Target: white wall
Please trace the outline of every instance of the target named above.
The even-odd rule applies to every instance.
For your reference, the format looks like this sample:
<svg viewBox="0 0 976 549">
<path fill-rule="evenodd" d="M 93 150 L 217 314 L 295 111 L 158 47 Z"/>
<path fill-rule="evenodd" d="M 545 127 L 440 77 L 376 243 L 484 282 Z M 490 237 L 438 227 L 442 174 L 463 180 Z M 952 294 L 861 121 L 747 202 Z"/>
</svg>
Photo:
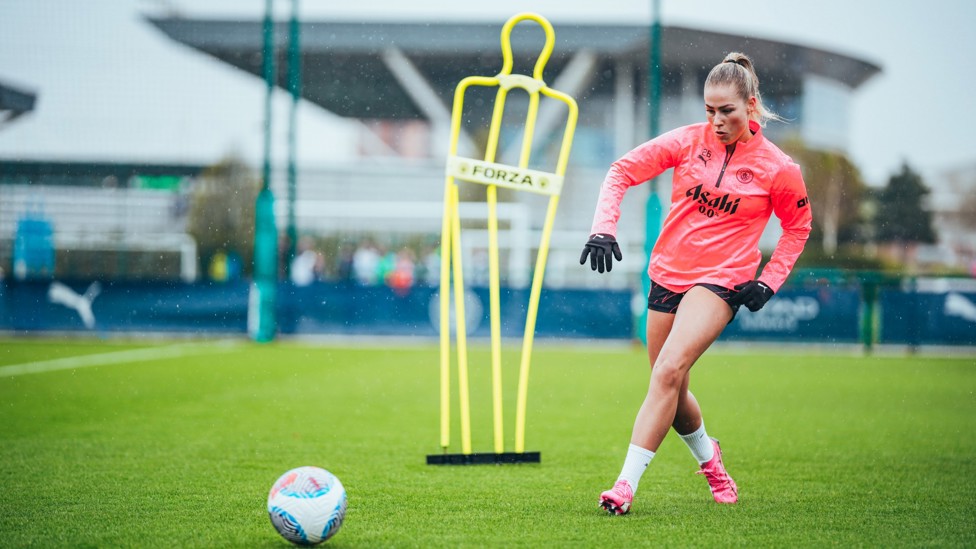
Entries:
<svg viewBox="0 0 976 549">
<path fill-rule="evenodd" d="M 801 135 L 806 144 L 812 147 L 835 151 L 847 151 L 849 147 L 849 127 L 852 90 L 840 82 L 811 74 L 805 74 L 803 81 Z"/>
</svg>

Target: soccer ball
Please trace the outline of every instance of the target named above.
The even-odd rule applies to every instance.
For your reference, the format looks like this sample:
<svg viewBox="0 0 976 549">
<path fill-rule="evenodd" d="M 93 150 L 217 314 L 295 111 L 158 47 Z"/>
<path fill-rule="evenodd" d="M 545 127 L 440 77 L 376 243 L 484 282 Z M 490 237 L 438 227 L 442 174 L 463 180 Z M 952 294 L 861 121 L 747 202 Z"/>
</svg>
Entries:
<svg viewBox="0 0 976 549">
<path fill-rule="evenodd" d="M 337 477 L 324 469 L 312 466 L 304 466 L 287 471 L 275 482 L 270 491 L 267 505 L 271 522 L 279 533 L 287 540 L 300 545 L 314 545 L 327 540 L 337 533 L 343 522 L 347 506 L 347 497 L 344 487 Z"/>
</svg>

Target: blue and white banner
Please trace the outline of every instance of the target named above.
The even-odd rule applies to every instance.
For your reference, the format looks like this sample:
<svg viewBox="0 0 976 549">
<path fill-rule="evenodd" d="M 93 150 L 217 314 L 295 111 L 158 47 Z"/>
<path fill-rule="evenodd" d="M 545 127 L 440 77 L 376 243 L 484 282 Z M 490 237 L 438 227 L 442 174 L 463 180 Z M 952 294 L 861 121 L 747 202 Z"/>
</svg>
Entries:
<svg viewBox="0 0 976 549">
<path fill-rule="evenodd" d="M 168 332 L 194 334 L 247 334 L 248 282 L 221 283 L 58 281 L 20 281 L 0 280 L 0 330 L 21 332 L 76 331 L 96 334 Z M 436 337 L 439 324 L 439 297 L 437 288 L 421 286 L 399 291 L 383 286 L 365 286 L 316 282 L 306 287 L 279 284 L 277 305 L 278 331 L 283 334 L 314 334 Z M 862 304 L 860 290 L 825 287 L 814 290 L 781 290 L 756 314 L 743 307 L 721 336 L 722 341 L 782 341 L 816 343 L 860 343 Z M 880 343 L 919 345 L 976 345 L 976 293 L 952 290 L 936 292 L 909 292 L 897 289 L 883 289 L 879 297 Z M 597 339 L 635 339 L 632 301 L 638 301 L 630 291 L 567 289 L 543 289 L 536 328 L 536 338 Z M 501 289 L 501 328 L 505 338 L 521 338 L 524 334 L 528 289 Z M 466 328 L 470 336 L 487 339 L 490 335 L 488 288 L 470 288 L 465 297 Z"/>
<path fill-rule="evenodd" d="M 22 332 L 51 331 L 127 332 L 246 333 L 249 287 L 248 282 L 184 284 L 180 283 L 76 281 L 5 281 L 0 282 L 0 329 Z M 437 288 L 418 286 L 402 292 L 383 286 L 316 283 L 304 287 L 280 283 L 277 302 L 278 331 L 285 334 L 321 334 L 437 336 L 439 324 L 439 296 Z M 536 337 L 630 339 L 632 330 L 629 291 L 546 290 L 542 292 L 536 328 Z M 503 337 L 523 337 L 529 290 L 501 289 L 501 324 Z M 490 337 L 488 288 L 470 288 L 465 299 L 467 332 L 474 337 Z"/>
<path fill-rule="evenodd" d="M 860 292 L 856 290 L 823 288 L 813 290 L 784 290 L 777 293 L 760 311 L 752 312 L 745 307 L 740 308 L 734 320 L 726 329 L 721 340 L 774 340 L 804 342 L 859 342 Z"/>
<path fill-rule="evenodd" d="M 883 290 L 880 295 L 881 323 L 880 343 L 903 343 L 913 345 L 942 344 L 976 346 L 976 293 L 956 291 L 937 292 L 905 292 L 897 290 Z"/>
</svg>

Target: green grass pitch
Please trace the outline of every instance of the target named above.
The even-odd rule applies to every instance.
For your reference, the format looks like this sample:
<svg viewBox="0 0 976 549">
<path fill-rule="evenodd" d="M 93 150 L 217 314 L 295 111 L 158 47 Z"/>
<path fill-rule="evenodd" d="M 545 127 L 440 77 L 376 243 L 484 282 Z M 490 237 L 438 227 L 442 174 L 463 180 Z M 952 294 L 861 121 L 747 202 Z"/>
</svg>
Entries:
<svg viewBox="0 0 976 549">
<path fill-rule="evenodd" d="M 333 547 L 926 546 L 976 546 L 976 357 L 870 357 L 785 350 L 781 353 L 710 350 L 692 370 L 692 388 L 703 407 L 709 433 L 722 439 L 726 465 L 740 486 L 739 505 L 715 505 L 688 449 L 671 433 L 644 476 L 631 514 L 611 518 L 597 508 L 597 496 L 616 479 L 648 377 L 645 354 L 639 349 L 537 345 L 531 372 L 526 450 L 542 452 L 542 464 L 459 466 L 426 466 L 425 455 L 439 452 L 438 353 L 435 346 L 333 346 L 296 343 L 253 344 L 0 339 L 0 546 L 139 547 L 286 547 L 265 514 L 267 491 L 280 473 L 302 464 L 324 467 L 340 477 L 349 494 L 349 511 L 341 531 L 325 545 Z M 475 451 L 492 451 L 488 353 L 480 346 L 470 354 Z M 513 450 L 517 348 L 505 354 L 506 450 Z M 455 419 L 452 452 L 460 452 Z"/>
</svg>

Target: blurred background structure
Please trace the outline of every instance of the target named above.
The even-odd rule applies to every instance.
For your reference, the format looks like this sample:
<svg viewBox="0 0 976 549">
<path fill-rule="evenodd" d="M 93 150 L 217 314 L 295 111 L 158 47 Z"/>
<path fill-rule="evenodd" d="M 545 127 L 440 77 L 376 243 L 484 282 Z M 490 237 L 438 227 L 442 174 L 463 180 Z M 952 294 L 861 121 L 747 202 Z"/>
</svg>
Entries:
<svg viewBox="0 0 976 549">
<path fill-rule="evenodd" d="M 387 327 L 373 331 L 409 332 L 428 319 L 424 295 L 435 287 L 444 169 L 453 89 L 463 76 L 496 74 L 502 64 L 497 34 L 505 19 L 456 22 L 380 17 L 357 21 L 303 17 L 297 55 L 289 55 L 291 28 L 283 16 L 275 22 L 270 172 L 263 176 L 265 54 L 261 19 L 194 17 L 168 1 L 139 4 L 110 0 L 82 6 L 65 0 L 49 0 L 0 7 L 0 29 L 29 28 L 29 33 L 2 33 L 0 52 L 0 270 L 6 287 L 0 328 L 38 329 L 51 325 L 46 314 L 24 321 L 24 304 L 42 300 L 51 279 L 73 281 L 80 296 L 91 281 L 103 281 L 102 303 L 118 288 L 165 284 L 194 303 L 227 303 L 209 291 L 247 301 L 233 289 L 253 276 L 255 198 L 265 178 L 274 194 L 279 238 L 279 278 L 284 287 L 282 331 L 343 332 L 355 302 L 308 316 L 295 292 L 352 288 L 390 292 L 362 299 L 377 307 L 391 307 L 389 299 L 417 300 L 417 318 L 402 330 Z M 803 340 L 801 322 L 834 323 L 824 311 L 843 301 L 844 335 L 826 329 L 819 335 L 829 341 L 881 341 L 883 312 L 911 317 L 928 304 L 913 301 L 915 310 L 875 307 L 886 289 L 917 292 L 919 287 L 942 288 L 973 304 L 976 272 L 976 159 L 937 174 L 938 186 L 907 163 L 887 181 L 867 183 L 848 152 L 853 98 L 886 68 L 858 55 L 767 37 L 722 32 L 666 23 L 662 26 L 660 128 L 666 129 L 703 120 L 701 92 L 706 72 L 728 51 L 745 51 L 756 61 L 766 102 L 790 123 L 772 123 L 765 132 L 802 165 L 814 208 L 816 228 L 791 282 L 794 289 L 823 295 L 824 288 L 852 294 L 832 300 L 790 302 L 792 320 L 754 321 L 754 333 L 768 336 L 777 326 L 792 325 L 790 338 Z M 609 276 L 594 276 L 577 261 L 588 232 L 598 189 L 609 163 L 649 136 L 650 21 L 564 23 L 545 13 L 554 22 L 557 42 L 545 81 L 578 99 L 581 113 L 545 278 L 550 292 L 611 292 L 619 303 L 608 315 L 631 319 L 631 301 L 640 302 L 640 275 L 646 266 L 644 207 L 650 184 L 634 190 L 624 204 L 619 235 L 626 260 Z M 546 206 L 543 197 L 502 192 L 502 281 L 515 295 L 527 286 Z M 470 188 L 461 198 L 466 227 L 463 250 L 468 281 L 485 284 L 487 240 L 480 188 Z M 558 298 L 542 333 L 627 338 L 633 329 L 597 315 L 586 321 L 559 320 Z M 462 142 L 475 157 L 482 149 L 491 96 L 469 98 Z M 529 26 L 515 30 L 516 72 L 528 72 L 542 44 L 542 31 Z M 516 154 L 522 95 L 511 96 L 502 141 L 501 162 Z M 240 329 L 241 311 L 189 315 L 214 331 Z M 297 58 L 301 77 L 293 149 L 289 149 L 290 78 Z M 537 133 L 560 139 L 560 107 L 543 103 Z M 774 220 L 761 241 L 765 252 L 771 251 L 780 233 Z M 557 152 L 544 145 L 532 156 L 543 170 Z M 956 299 L 950 321 L 968 322 L 968 306 Z M 953 342 L 976 343 L 967 323 Z M 942 286 L 918 284 L 918 277 L 938 277 Z M 14 308 L 11 295 L 34 291 Z M 931 333 L 946 332 L 942 323 L 931 320 Z M 904 337 L 923 341 L 923 330 Z M 667 190 L 669 173 L 656 183 Z M 71 329 L 74 319 L 53 326 Z"/>
<path fill-rule="evenodd" d="M 302 98 L 324 109 L 364 124 L 348 138 L 358 143 L 358 156 L 396 161 L 367 170 L 359 166 L 345 172 L 322 170 L 305 174 L 299 193 L 300 225 L 326 232 L 350 229 L 408 231 L 430 234 L 439 221 L 440 183 L 450 121 L 450 106 L 456 84 L 467 75 L 494 75 L 499 69 L 498 23 L 457 23 L 308 22 L 302 28 Z M 648 136 L 648 25 L 575 25 L 559 29 L 556 49 L 545 80 L 579 100 L 582 112 L 554 242 L 550 284 L 583 285 L 599 282 L 573 265 L 591 221 L 597 189 L 609 164 Z M 718 52 L 747 49 L 763 71 L 765 100 L 792 123 L 769 127 L 772 139 L 796 138 L 816 148 L 844 151 L 849 97 L 880 68 L 868 62 L 834 53 L 781 42 L 735 36 L 678 27 L 663 28 L 661 127 L 670 128 L 702 120 L 701 89 Z M 169 18 L 151 20 L 165 35 L 261 78 L 262 73 L 259 22 L 206 21 Z M 628 247 L 627 257 L 642 257 L 644 240 L 643 201 L 629 200 L 620 238 Z M 512 196 L 510 200 L 524 230 L 537 231 L 544 217 L 545 202 L 536 196 Z M 543 41 L 541 30 L 528 26 L 514 35 L 523 73 L 529 72 Z M 516 287 L 526 284 L 529 260 L 509 258 L 508 278 Z M 551 108 L 540 124 L 538 133 L 559 138 L 561 128 L 553 127 L 560 118 Z M 520 143 L 509 140 L 500 161 L 514 164 Z M 480 154 L 479 135 L 467 134 L 468 156 Z M 485 127 L 490 110 L 484 107 L 467 126 Z M 508 242 L 538 242 L 537 236 L 510 234 Z M 521 120 L 512 116 L 506 134 L 518 135 Z M 644 269 L 640 260 L 621 264 L 635 274 Z M 284 44 L 279 46 L 279 66 L 286 65 Z M 515 112 L 525 112 L 525 95 L 514 107 Z M 278 85 L 286 89 L 285 70 L 280 70 Z M 276 36 L 287 38 L 287 28 L 281 23 Z M 467 244 L 480 248 L 487 246 L 483 238 Z M 771 248 L 778 236 L 774 230 L 766 242 Z M 426 209 L 426 226 L 415 217 Z M 609 281 L 625 285 L 629 278 L 617 277 Z"/>
</svg>

